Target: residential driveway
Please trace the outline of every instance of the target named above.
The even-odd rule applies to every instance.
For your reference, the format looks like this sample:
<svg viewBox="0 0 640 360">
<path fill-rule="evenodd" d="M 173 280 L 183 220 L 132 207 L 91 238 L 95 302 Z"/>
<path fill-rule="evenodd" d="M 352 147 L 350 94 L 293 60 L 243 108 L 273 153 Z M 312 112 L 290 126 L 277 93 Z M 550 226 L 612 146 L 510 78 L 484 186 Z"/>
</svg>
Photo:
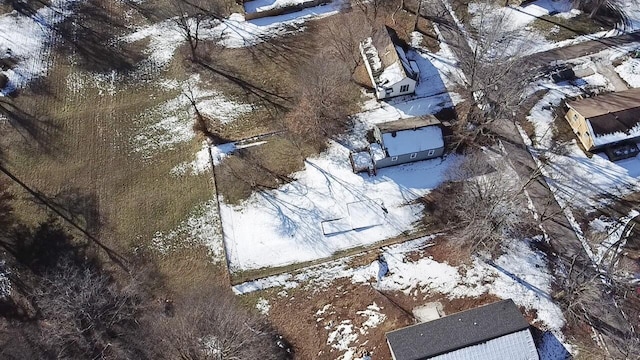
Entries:
<svg viewBox="0 0 640 360">
<path fill-rule="evenodd" d="M 615 92 L 621 91 L 628 90 L 627 84 L 621 79 L 619 75 L 615 70 L 610 60 L 600 57 L 595 57 L 591 59 L 594 62 L 597 72 L 604 76 L 611 83 L 614 88 Z"/>
<path fill-rule="evenodd" d="M 526 59 L 531 66 L 544 66 L 556 60 L 568 60 L 597 53 L 607 49 L 619 47 L 634 42 L 640 42 L 640 31 L 630 33 L 608 38 L 588 41 L 578 44 L 537 53 L 531 55 Z"/>
</svg>

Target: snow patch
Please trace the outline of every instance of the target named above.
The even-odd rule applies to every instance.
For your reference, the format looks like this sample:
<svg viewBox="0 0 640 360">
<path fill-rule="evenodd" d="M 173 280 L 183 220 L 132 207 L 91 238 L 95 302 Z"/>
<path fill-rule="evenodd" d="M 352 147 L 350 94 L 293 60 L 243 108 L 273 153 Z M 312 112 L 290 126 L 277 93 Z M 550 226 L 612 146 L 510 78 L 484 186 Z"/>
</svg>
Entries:
<svg viewBox="0 0 640 360">
<path fill-rule="evenodd" d="M 9 278 L 9 276 L 11 273 L 7 266 L 4 260 L 0 260 L 0 300 L 6 299 L 10 296 L 12 288 L 12 284 Z"/>
<path fill-rule="evenodd" d="M 340 351 L 344 351 L 349 350 L 350 344 L 358 339 L 358 334 L 353 331 L 353 325 L 350 320 L 344 320 L 339 324 L 338 324 L 334 330 L 329 333 L 327 340 L 327 345 L 331 345 L 331 347 Z"/>
<path fill-rule="evenodd" d="M 136 121 L 141 124 L 150 124 L 143 127 L 142 132 L 134 137 L 133 141 L 136 146 L 135 151 L 142 154 L 143 158 L 151 158 L 159 150 L 171 150 L 178 144 L 189 141 L 195 137 L 195 133 L 193 129 L 196 114 L 190 99 L 195 101 L 198 111 L 203 115 L 213 120 L 217 120 L 224 124 L 252 111 L 254 106 L 247 104 L 242 104 L 227 98 L 222 94 L 214 90 L 205 89 L 206 84 L 200 81 L 199 75 L 195 75 L 179 85 L 181 93 L 174 98 L 143 113 Z M 193 165 L 200 166 L 204 155 L 199 153 L 198 158 Z"/>
<path fill-rule="evenodd" d="M 187 219 L 183 221 L 174 229 L 166 233 L 158 231 L 153 237 L 151 243 L 151 248 L 162 254 L 168 254 L 179 249 L 198 245 L 203 245 L 207 247 L 211 258 L 214 263 L 224 261 L 224 256 L 222 241 L 222 236 L 220 232 L 220 224 L 216 200 L 211 200 L 206 203 L 194 211 Z"/>
<path fill-rule="evenodd" d="M 616 71 L 624 81 L 628 83 L 631 87 L 636 88 L 640 87 L 640 59 L 630 58 L 615 68 Z"/>
<path fill-rule="evenodd" d="M 270 310 L 271 306 L 267 300 L 261 297 L 260 297 L 257 302 L 256 307 L 260 313 L 264 315 L 268 315 Z"/>
<path fill-rule="evenodd" d="M 182 163 L 176 166 L 170 170 L 170 173 L 175 176 L 181 176 L 186 174 L 188 170 L 191 170 L 190 175 L 199 175 L 207 171 L 211 170 L 211 162 L 209 152 L 209 145 L 207 141 L 203 141 L 203 147 L 195 155 L 195 160 L 188 162 Z"/>
<path fill-rule="evenodd" d="M 29 16 L 21 14 L 16 10 L 0 16 L 0 59 L 7 58 L 16 61 L 16 65 L 0 72 L 8 77 L 8 84 L 0 92 L 0 96 L 5 96 L 28 84 L 32 79 L 46 75 L 50 64 L 51 49 L 56 44 L 56 25 L 60 23 L 73 14 L 74 9 L 80 0 L 52 0 L 49 5 L 43 7 Z"/>
<path fill-rule="evenodd" d="M 360 333 L 364 335 L 367 334 L 367 329 L 374 328 L 383 323 L 386 319 L 386 315 L 380 312 L 381 308 L 374 302 L 373 304 L 368 306 L 366 310 L 361 311 L 357 311 L 356 314 L 366 318 L 366 319 L 362 324 L 360 328 Z"/>
</svg>

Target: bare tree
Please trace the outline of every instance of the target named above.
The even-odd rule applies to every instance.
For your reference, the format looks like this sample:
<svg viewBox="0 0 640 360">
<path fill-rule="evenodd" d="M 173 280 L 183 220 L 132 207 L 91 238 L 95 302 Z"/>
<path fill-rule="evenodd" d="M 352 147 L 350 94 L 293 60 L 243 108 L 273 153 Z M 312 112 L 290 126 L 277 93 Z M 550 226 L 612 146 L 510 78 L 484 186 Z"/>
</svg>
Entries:
<svg viewBox="0 0 640 360">
<path fill-rule="evenodd" d="M 342 62 L 329 55 L 322 54 L 312 59 L 300 69 L 298 78 L 297 91 L 297 104 L 285 117 L 285 125 L 296 141 L 303 141 L 321 144 L 331 137 L 343 131 L 348 123 L 348 118 L 354 98 L 354 94 L 349 72 Z"/>
<path fill-rule="evenodd" d="M 218 0 L 172 0 L 172 6 L 171 15 L 178 29 L 185 40 L 189 44 L 192 60 L 195 61 L 198 59 L 198 47 L 200 43 L 200 32 L 202 27 L 205 22 L 215 19 L 222 19 L 224 12 L 224 5 Z"/>
<path fill-rule="evenodd" d="M 471 253 L 487 251 L 492 255 L 499 253 L 504 242 L 520 236 L 519 231 L 532 220 L 526 210 L 523 190 L 516 174 L 501 158 L 492 160 L 484 153 L 479 151 L 468 154 L 452 168 L 447 176 L 448 180 L 432 194 L 428 196 L 428 206 L 438 219 L 446 219 L 444 225 L 451 230 L 451 239 L 462 248 L 468 248 Z"/>
<path fill-rule="evenodd" d="M 241 310 L 229 290 L 214 289 L 190 293 L 171 303 L 172 308 L 170 312 L 159 312 L 144 320 L 144 327 L 148 332 L 143 339 L 148 345 L 149 358 L 158 359 L 220 360 L 233 359 L 287 359 L 287 351 L 279 346 L 275 334 L 262 319 Z"/>
<path fill-rule="evenodd" d="M 121 340 L 136 326 L 135 319 L 141 309 L 141 296 L 137 282 L 133 281 L 121 288 L 108 276 L 87 265 L 79 265 L 66 258 L 56 267 L 44 273 L 32 295 L 33 301 L 41 319 L 41 337 L 40 341 L 44 348 L 56 358 L 106 358 L 125 357 L 128 350 Z"/>
<path fill-rule="evenodd" d="M 467 101 L 456 125 L 456 138 L 453 146 L 458 147 L 474 143 L 482 138 L 490 135 L 492 127 L 497 120 L 511 119 L 515 117 L 516 111 L 525 99 L 524 93 L 527 86 L 535 75 L 535 71 L 529 67 L 522 57 L 528 43 L 517 30 L 512 30 L 509 16 L 504 12 L 496 12 L 491 4 L 480 5 L 474 26 L 476 35 L 474 40 L 468 45 L 457 48 L 460 67 L 463 73 L 464 84 L 463 92 Z"/>
<path fill-rule="evenodd" d="M 362 56 L 359 50 L 359 43 L 371 34 L 372 28 L 370 24 L 365 21 L 365 15 L 360 11 L 353 11 L 349 13 L 341 13 L 328 19 L 329 24 L 325 25 L 329 35 L 325 41 L 327 44 L 327 48 L 332 55 L 346 64 L 352 75 L 356 69 L 362 62 Z"/>
<path fill-rule="evenodd" d="M 365 15 L 365 17 L 371 26 L 377 24 L 380 19 L 379 16 L 383 14 L 386 15 L 390 10 L 398 8 L 398 0 L 356 0 L 352 3 Z"/>
</svg>

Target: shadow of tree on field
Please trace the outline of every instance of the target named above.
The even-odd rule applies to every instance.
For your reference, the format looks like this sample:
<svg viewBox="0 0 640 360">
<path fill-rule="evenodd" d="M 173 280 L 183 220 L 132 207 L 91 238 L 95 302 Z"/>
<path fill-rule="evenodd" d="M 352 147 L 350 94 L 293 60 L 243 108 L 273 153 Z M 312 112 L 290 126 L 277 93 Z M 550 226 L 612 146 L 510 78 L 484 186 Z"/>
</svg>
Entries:
<svg viewBox="0 0 640 360">
<path fill-rule="evenodd" d="M 136 64 L 144 58 L 142 52 L 115 40 L 117 37 L 129 30 L 126 26 L 126 18 L 117 12 L 117 7 L 108 7 L 109 2 L 102 2 L 98 0 L 90 0 L 80 4 L 74 14 L 55 26 L 55 30 L 61 38 L 61 42 L 59 50 L 66 54 L 72 54 L 78 56 L 78 65 L 88 71 L 102 73 L 114 70 L 125 72 L 133 70 Z"/>
<path fill-rule="evenodd" d="M 92 243 L 105 252 L 110 260 L 124 270 L 128 272 L 128 260 L 124 256 L 108 246 L 95 236 L 97 235 L 89 231 L 87 225 L 96 226 L 100 223 L 95 220 L 99 219 L 98 210 L 94 208 L 97 204 L 95 200 L 95 195 L 84 195 L 72 192 L 70 193 L 75 195 L 66 195 L 58 199 L 57 203 L 50 200 L 48 196 L 26 184 L 4 166 L 0 164 L 0 171 L 32 196 L 34 202 L 42 206 L 47 210 L 53 212 L 58 218 L 82 233 L 88 241 Z M 78 223 L 78 208 L 82 211 L 85 224 Z M 66 196 L 66 200 L 75 199 L 68 204 L 63 204 L 61 200 L 65 200 Z M 80 206 L 78 206 L 78 199 L 80 199 Z"/>
<path fill-rule="evenodd" d="M 51 139 L 58 126 L 48 119 L 35 116 L 18 105 L 10 99 L 5 97 L 0 97 L 0 116 L 6 117 L 10 125 L 29 143 L 34 143 L 47 152 L 52 151 L 51 146 Z"/>
</svg>

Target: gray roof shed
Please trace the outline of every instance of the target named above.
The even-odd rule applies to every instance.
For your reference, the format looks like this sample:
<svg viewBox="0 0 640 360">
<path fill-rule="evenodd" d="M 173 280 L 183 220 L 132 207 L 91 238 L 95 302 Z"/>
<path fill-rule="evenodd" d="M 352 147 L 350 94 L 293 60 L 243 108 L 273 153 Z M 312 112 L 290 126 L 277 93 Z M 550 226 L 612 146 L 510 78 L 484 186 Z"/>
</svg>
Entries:
<svg viewBox="0 0 640 360">
<path fill-rule="evenodd" d="M 388 343 L 395 360 L 418 360 L 429 359 L 462 349 L 469 348 L 473 359 L 492 359 L 491 355 L 476 357 L 485 350 L 474 345 L 490 343 L 495 339 L 500 339 L 486 348 L 493 348 L 491 352 L 496 352 L 495 345 L 502 346 L 508 336 L 508 341 L 523 349 L 509 349 L 524 354 L 523 358 L 532 359 L 539 358 L 529 331 L 529 324 L 524 318 L 515 304 L 509 299 L 447 316 L 439 319 L 415 325 L 387 333 Z M 468 358 L 462 353 L 458 353 L 452 358 L 461 359 Z"/>
</svg>

